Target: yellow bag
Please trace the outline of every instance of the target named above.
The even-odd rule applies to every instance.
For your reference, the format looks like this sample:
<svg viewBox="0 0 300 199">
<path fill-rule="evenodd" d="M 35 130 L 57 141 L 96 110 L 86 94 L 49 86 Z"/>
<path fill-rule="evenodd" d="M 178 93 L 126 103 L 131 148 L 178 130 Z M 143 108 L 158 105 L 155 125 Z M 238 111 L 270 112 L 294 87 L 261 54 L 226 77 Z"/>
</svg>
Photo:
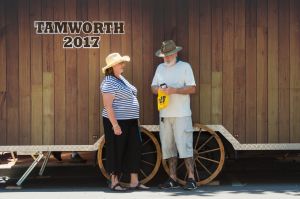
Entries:
<svg viewBox="0 0 300 199">
<path fill-rule="evenodd" d="M 159 88 L 158 92 L 157 103 L 158 109 L 159 111 L 167 107 L 169 103 L 169 95 L 166 94 L 161 90 Z"/>
</svg>

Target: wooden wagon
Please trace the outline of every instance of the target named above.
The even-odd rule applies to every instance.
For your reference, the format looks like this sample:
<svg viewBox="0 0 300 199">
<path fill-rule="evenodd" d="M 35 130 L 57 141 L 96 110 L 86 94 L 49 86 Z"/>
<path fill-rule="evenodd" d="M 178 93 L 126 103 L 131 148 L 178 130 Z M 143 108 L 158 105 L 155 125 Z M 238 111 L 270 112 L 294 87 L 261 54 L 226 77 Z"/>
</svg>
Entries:
<svg viewBox="0 0 300 199">
<path fill-rule="evenodd" d="M 101 170 L 105 174 L 103 151 L 105 147 L 100 113 L 102 103 L 99 92 L 99 84 L 103 77 L 99 68 L 105 64 L 105 58 L 111 51 L 129 55 L 132 59 L 123 75 L 138 88 L 141 108 L 141 125 L 143 140 L 143 164 L 140 175 L 145 183 L 154 176 L 161 162 L 160 146 L 157 138 L 158 126 L 158 114 L 156 110 L 155 97 L 150 91 L 150 84 L 157 65 L 162 61 L 153 55 L 163 40 L 172 39 L 184 49 L 180 53 L 180 58 L 187 61 L 192 65 L 197 85 L 197 93 L 191 97 L 192 103 L 193 121 L 206 125 L 195 124 L 194 140 L 196 171 L 195 175 L 198 184 L 206 184 L 219 174 L 224 164 L 225 154 L 231 151 L 281 151 L 300 150 L 300 30 L 300 1 L 296 0 L 134 0 L 1 0 L 0 5 L 0 151 L 37 152 L 39 156 L 17 184 L 22 182 L 38 162 L 46 155 L 41 174 L 51 151 L 99 151 L 98 159 Z M 125 23 L 125 34 L 88 34 L 81 32 L 77 34 L 37 34 L 35 21 L 74 21 L 89 22 L 120 21 Z M 99 48 L 83 48 L 78 42 L 74 48 L 63 48 L 65 36 L 81 38 L 100 36 Z M 183 164 L 179 163 L 179 177 L 183 184 L 186 177 Z"/>
</svg>

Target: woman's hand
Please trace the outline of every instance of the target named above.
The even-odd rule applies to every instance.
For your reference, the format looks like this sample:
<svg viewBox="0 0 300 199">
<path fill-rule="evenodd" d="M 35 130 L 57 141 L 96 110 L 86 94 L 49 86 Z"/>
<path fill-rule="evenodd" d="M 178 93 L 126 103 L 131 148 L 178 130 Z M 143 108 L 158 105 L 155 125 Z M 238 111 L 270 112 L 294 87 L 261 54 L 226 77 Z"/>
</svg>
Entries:
<svg viewBox="0 0 300 199">
<path fill-rule="evenodd" d="M 118 125 L 114 125 L 113 128 L 115 135 L 121 135 L 122 133 L 122 131 L 119 125 L 117 124 Z"/>
</svg>

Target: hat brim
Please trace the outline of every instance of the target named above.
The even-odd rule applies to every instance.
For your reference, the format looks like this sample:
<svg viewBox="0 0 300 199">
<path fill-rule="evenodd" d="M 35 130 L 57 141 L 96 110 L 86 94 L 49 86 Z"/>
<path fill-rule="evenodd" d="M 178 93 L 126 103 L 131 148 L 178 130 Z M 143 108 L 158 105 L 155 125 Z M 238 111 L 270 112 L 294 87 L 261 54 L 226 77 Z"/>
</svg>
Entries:
<svg viewBox="0 0 300 199">
<path fill-rule="evenodd" d="M 173 50 L 166 53 L 162 53 L 161 50 L 156 51 L 155 55 L 158 57 L 165 57 L 173 54 L 180 51 L 181 49 L 182 51 L 182 47 L 180 46 L 175 46 L 177 47 Z"/>
<path fill-rule="evenodd" d="M 105 72 L 108 68 L 113 67 L 113 66 L 122 62 L 129 62 L 130 61 L 130 57 L 128 56 L 122 56 L 120 59 L 113 62 L 109 64 L 102 68 L 102 72 L 105 73 Z"/>
</svg>

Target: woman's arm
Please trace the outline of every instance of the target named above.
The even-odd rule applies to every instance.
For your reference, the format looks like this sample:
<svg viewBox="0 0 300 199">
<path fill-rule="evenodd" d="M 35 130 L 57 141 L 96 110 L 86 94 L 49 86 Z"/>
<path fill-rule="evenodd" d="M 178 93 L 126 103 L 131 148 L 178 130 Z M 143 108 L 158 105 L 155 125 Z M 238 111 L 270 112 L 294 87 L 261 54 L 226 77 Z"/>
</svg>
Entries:
<svg viewBox="0 0 300 199">
<path fill-rule="evenodd" d="M 104 106 L 107 111 L 108 116 L 111 123 L 113 127 L 114 133 L 117 135 L 121 135 L 122 133 L 120 126 L 119 126 L 116 118 L 115 115 L 112 105 L 113 101 L 115 97 L 113 94 L 107 93 L 102 93 L 103 98 L 103 102 Z"/>
</svg>

